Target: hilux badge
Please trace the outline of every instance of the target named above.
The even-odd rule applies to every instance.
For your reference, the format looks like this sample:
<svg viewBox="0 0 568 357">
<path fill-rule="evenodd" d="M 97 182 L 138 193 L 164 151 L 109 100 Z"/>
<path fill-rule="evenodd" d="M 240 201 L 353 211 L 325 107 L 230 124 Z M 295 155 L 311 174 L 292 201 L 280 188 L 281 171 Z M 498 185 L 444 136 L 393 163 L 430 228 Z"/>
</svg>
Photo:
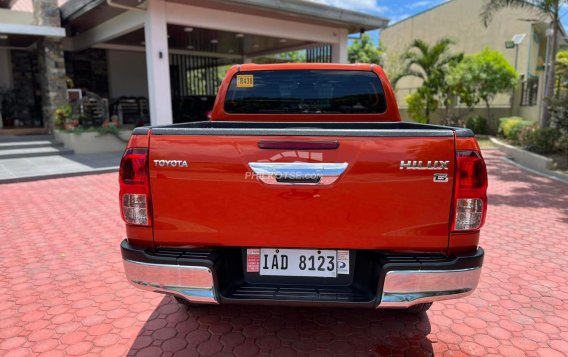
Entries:
<svg viewBox="0 0 568 357">
<path fill-rule="evenodd" d="M 448 170 L 448 168 L 450 161 L 441 161 L 435 160 L 437 161 L 427 161 L 425 166 L 422 161 L 400 161 L 400 169 L 403 170 Z"/>
<path fill-rule="evenodd" d="M 186 160 L 153 160 L 154 162 L 155 167 L 176 167 L 187 168 L 188 164 Z"/>
</svg>

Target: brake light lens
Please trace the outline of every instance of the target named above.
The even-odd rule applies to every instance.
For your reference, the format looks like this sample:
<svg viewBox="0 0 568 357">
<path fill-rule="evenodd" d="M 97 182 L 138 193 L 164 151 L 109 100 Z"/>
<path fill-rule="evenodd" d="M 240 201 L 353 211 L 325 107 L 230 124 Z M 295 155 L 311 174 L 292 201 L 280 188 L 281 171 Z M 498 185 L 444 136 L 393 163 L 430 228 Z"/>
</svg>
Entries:
<svg viewBox="0 0 568 357">
<path fill-rule="evenodd" d="M 455 183 L 454 221 L 453 222 L 452 231 L 466 231 L 479 230 L 482 226 L 485 219 L 487 208 L 487 198 L 486 194 L 487 186 L 487 174 L 485 164 L 480 153 L 476 151 L 457 151 L 457 169 Z"/>
<path fill-rule="evenodd" d="M 150 211 L 150 196 L 148 172 L 148 149 L 144 148 L 128 148 L 125 152 L 121 160 L 119 176 L 121 212 L 124 221 L 128 224 L 148 226 L 151 226 Z"/>
</svg>

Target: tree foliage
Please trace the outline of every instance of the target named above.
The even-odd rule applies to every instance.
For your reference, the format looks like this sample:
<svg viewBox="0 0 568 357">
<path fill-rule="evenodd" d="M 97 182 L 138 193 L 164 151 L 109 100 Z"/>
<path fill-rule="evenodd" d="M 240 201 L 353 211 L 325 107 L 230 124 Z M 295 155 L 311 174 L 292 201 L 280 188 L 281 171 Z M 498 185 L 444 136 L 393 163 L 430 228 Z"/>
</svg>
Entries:
<svg viewBox="0 0 568 357">
<path fill-rule="evenodd" d="M 396 84 L 402 78 L 410 76 L 418 78 L 422 80 L 422 85 L 410 99 L 416 103 L 418 99 L 416 96 L 420 96 L 423 104 L 423 114 L 415 117 L 428 122 L 431 113 L 436 110 L 440 102 L 445 106 L 450 105 L 451 91 L 446 82 L 446 75 L 450 67 L 460 62 L 464 54 L 451 54 L 450 47 L 455 43 L 450 39 L 446 38 L 440 40 L 431 46 L 423 40 L 417 39 L 413 41 L 408 49 L 401 57 L 404 64 L 403 68 L 399 75 L 391 80 Z"/>
<path fill-rule="evenodd" d="M 557 59 L 557 84 L 558 92 L 556 97 L 550 100 L 551 112 L 551 122 L 552 126 L 560 130 L 563 134 L 567 136 L 565 140 L 568 140 L 568 51 L 558 52 Z"/>
<path fill-rule="evenodd" d="M 483 23 L 486 27 L 491 22 L 495 13 L 507 8 L 516 8 L 533 10 L 539 13 L 546 23 L 551 20 L 553 33 L 551 37 L 552 58 L 556 58 L 556 54 L 558 50 L 558 41 L 561 25 L 560 21 L 562 16 L 561 11 L 568 4 L 568 0 L 486 0 L 480 14 Z M 546 78 L 544 96 L 550 99 L 554 96 L 555 68 L 555 63 L 552 62 L 546 74 Z M 549 123 L 550 114 L 546 105 L 545 109 L 540 121 L 541 127 L 547 127 Z"/>
<path fill-rule="evenodd" d="M 460 99 L 460 101 L 470 107 L 474 106 L 480 102 L 484 103 L 487 109 L 487 117 L 489 120 L 490 114 L 490 107 L 496 95 L 512 91 L 518 83 L 518 74 L 510 63 L 506 60 L 502 54 L 488 48 L 486 48 L 480 52 L 472 55 L 465 56 L 461 62 L 452 68 L 447 78 L 449 85 L 454 87 L 457 95 Z"/>
<path fill-rule="evenodd" d="M 425 114 L 425 109 L 427 105 L 426 100 L 429 100 L 424 95 L 417 91 L 405 97 L 405 100 L 408 106 L 408 113 L 411 118 L 415 121 L 419 123 L 429 123 L 429 118 Z M 437 107 L 437 102 L 430 98 L 431 101 L 428 105 L 432 108 Z"/>
<path fill-rule="evenodd" d="M 562 86 L 568 86 L 568 51 L 562 51 L 557 54 L 557 63 L 556 61 L 557 67 L 557 75 L 560 81 Z"/>
<path fill-rule="evenodd" d="M 348 51 L 348 59 L 350 63 L 368 63 L 382 65 L 383 63 L 383 55 L 385 51 L 380 43 L 378 47 L 373 43 L 373 39 L 371 37 L 368 33 L 364 33 L 361 38 L 356 40 L 349 46 Z"/>
</svg>

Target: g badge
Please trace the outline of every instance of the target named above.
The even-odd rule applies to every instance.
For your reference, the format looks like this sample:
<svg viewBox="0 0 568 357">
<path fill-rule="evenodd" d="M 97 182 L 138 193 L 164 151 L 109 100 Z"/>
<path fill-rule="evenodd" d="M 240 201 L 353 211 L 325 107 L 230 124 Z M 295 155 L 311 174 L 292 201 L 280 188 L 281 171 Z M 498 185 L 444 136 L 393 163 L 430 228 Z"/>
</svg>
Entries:
<svg viewBox="0 0 568 357">
<path fill-rule="evenodd" d="M 448 182 L 448 174 L 442 173 L 435 173 L 437 174 L 433 174 L 433 182 L 437 183 L 441 183 Z"/>
</svg>

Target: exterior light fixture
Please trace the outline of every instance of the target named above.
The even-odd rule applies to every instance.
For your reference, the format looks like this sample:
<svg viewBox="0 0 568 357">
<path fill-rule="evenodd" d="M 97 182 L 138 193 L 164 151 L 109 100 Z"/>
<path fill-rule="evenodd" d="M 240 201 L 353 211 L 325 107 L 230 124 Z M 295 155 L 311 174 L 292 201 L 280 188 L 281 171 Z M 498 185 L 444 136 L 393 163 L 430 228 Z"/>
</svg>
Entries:
<svg viewBox="0 0 568 357">
<path fill-rule="evenodd" d="M 512 39 L 511 41 L 517 46 L 521 44 L 526 36 L 525 32 L 520 34 L 515 34 Z"/>
<path fill-rule="evenodd" d="M 191 27 L 185 27 L 184 30 L 186 32 L 192 32 L 194 29 Z"/>
<path fill-rule="evenodd" d="M 193 45 L 189 45 L 188 44 L 187 49 L 194 49 L 194 46 Z"/>
<path fill-rule="evenodd" d="M 258 48 L 259 46 L 259 44 L 255 44 L 257 43 L 253 44 L 254 49 L 255 48 Z"/>
<path fill-rule="evenodd" d="M 8 39 L 8 35 L 2 34 L 0 36 L 0 40 L 4 40 Z"/>
<path fill-rule="evenodd" d="M 234 36 L 238 38 L 243 38 L 244 36 L 244 34 L 240 33 L 238 33 Z"/>
<path fill-rule="evenodd" d="M 281 43 L 286 43 L 287 41 L 287 39 L 283 38 L 278 41 Z"/>
<path fill-rule="evenodd" d="M 213 39 L 209 41 L 211 42 L 209 43 L 213 44 L 217 44 L 219 41 L 217 39 Z"/>
<path fill-rule="evenodd" d="M 515 60 L 515 70 L 517 70 L 518 58 L 518 54 L 519 46 L 523 41 L 527 34 L 523 33 L 519 33 L 521 34 L 515 34 L 512 38 L 511 40 L 505 42 L 505 46 L 507 49 L 511 49 L 515 48 L 516 49 Z"/>
</svg>

